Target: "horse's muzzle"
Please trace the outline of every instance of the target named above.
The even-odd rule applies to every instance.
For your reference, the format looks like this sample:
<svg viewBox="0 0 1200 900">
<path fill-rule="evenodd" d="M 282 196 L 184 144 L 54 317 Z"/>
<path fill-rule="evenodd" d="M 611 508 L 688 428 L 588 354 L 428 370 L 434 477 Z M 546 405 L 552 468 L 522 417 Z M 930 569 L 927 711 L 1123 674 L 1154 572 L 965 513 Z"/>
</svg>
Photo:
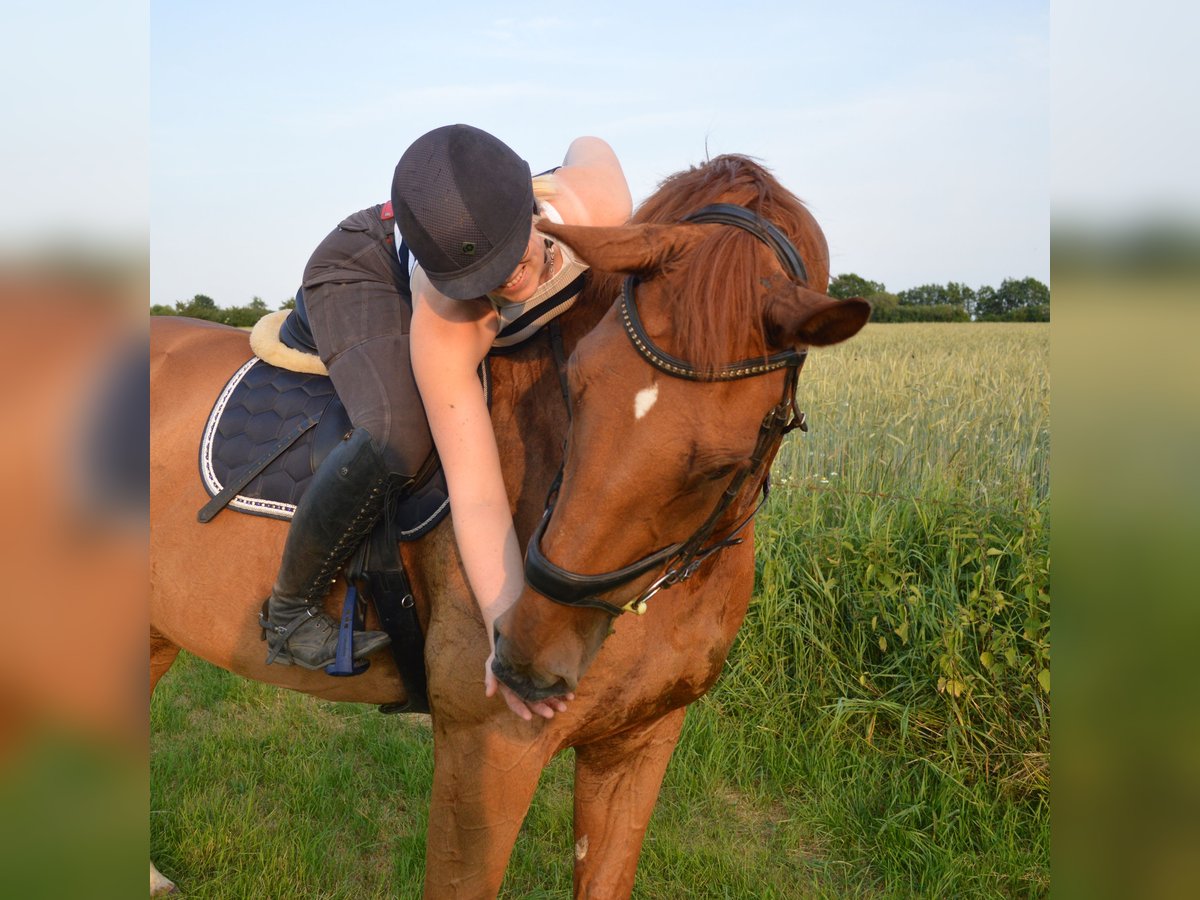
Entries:
<svg viewBox="0 0 1200 900">
<path fill-rule="evenodd" d="M 496 656 L 492 663 L 492 670 L 496 677 L 523 699 L 528 702 L 535 702 L 558 696 L 564 696 L 574 690 L 574 685 L 559 676 L 540 676 L 529 667 L 518 667 L 505 660 L 498 643 Z"/>
</svg>

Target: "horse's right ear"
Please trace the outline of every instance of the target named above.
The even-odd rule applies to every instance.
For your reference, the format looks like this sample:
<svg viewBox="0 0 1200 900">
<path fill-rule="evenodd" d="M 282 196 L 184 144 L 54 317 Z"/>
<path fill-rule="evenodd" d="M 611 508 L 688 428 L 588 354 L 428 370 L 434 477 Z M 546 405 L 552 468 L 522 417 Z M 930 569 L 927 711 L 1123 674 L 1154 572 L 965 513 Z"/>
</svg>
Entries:
<svg viewBox="0 0 1200 900">
<path fill-rule="evenodd" d="M 871 313 L 871 304 L 860 298 L 840 300 L 800 286 L 789 285 L 786 290 L 779 291 L 768 297 L 766 314 L 768 337 L 773 346 L 826 346 L 846 340 L 858 333 L 866 325 Z"/>
<path fill-rule="evenodd" d="M 536 225 L 538 231 L 562 240 L 586 263 L 597 270 L 618 273 L 642 273 L 661 268 L 702 235 L 706 226 L 692 225 L 643 224 L 618 226 L 585 226 L 558 224 L 542 218 Z"/>
</svg>

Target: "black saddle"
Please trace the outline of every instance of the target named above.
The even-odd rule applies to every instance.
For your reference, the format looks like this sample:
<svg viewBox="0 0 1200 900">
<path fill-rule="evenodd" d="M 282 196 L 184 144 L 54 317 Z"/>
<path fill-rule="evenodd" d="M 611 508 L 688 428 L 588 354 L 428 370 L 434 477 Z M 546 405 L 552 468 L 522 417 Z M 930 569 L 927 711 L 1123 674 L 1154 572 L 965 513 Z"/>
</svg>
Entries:
<svg viewBox="0 0 1200 900">
<path fill-rule="evenodd" d="M 293 309 L 280 327 L 279 336 L 282 343 L 293 349 L 314 354 L 318 353 L 309 322 L 302 288 L 298 288 L 295 298 L 295 304 Z"/>
<path fill-rule="evenodd" d="M 352 426 L 328 376 L 294 372 L 274 366 L 254 357 L 233 374 L 214 404 L 202 436 L 199 461 L 203 484 L 212 499 L 200 513 L 200 521 L 209 521 L 224 507 L 244 513 L 290 520 L 316 469 Z M 448 512 L 448 495 L 440 467 L 429 465 L 424 480 L 391 509 L 391 527 L 398 540 L 415 540 L 431 530 Z"/>
<path fill-rule="evenodd" d="M 231 376 L 212 408 L 201 439 L 199 462 L 203 484 L 211 499 L 197 514 L 201 522 L 208 522 L 225 508 L 248 514 L 290 520 L 316 469 L 352 426 L 329 376 L 290 371 L 252 357 Z M 436 526 L 449 512 L 448 490 L 435 454 L 431 456 L 412 489 L 389 503 L 385 517 L 352 560 L 346 578 L 373 599 L 384 630 L 392 636 L 392 652 L 407 689 L 408 703 L 380 706 L 384 712 L 429 711 L 423 663 L 423 636 L 413 608 L 412 594 L 395 542 L 416 540 Z M 280 326 L 280 340 L 295 350 L 316 352 L 300 292 L 295 309 Z M 486 366 L 481 371 L 486 394 L 490 394 Z"/>
<path fill-rule="evenodd" d="M 328 376 L 289 371 L 253 357 L 233 375 L 214 404 L 202 438 L 200 457 L 202 480 L 212 500 L 200 513 L 201 521 L 208 521 L 226 506 L 240 512 L 290 520 L 315 470 L 352 426 Z M 418 484 L 391 511 L 392 532 L 401 541 L 415 540 L 430 531 L 448 513 L 448 496 L 443 474 L 433 459 L 417 477 Z M 279 338 L 287 347 L 315 355 L 316 351 L 301 288 L 294 308 L 279 327 Z"/>
</svg>

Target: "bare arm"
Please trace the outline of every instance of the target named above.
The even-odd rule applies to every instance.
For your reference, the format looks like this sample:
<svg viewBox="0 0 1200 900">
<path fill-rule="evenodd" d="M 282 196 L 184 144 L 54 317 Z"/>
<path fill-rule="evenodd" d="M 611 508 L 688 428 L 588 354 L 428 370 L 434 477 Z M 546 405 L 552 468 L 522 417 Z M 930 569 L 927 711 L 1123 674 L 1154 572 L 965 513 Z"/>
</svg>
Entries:
<svg viewBox="0 0 1200 900">
<path fill-rule="evenodd" d="M 562 166 L 554 174 L 560 192 L 554 203 L 568 224 L 607 226 L 624 224 L 630 216 L 632 203 L 629 188 L 619 161 L 610 145 L 598 137 L 585 136 L 575 139 L 568 149 Z"/>
<path fill-rule="evenodd" d="M 449 300 L 436 291 L 418 268 L 413 277 L 414 306 L 411 335 L 412 366 L 448 485 L 456 540 L 470 586 L 480 607 L 492 652 L 494 620 L 518 599 L 523 587 L 522 558 L 503 481 L 498 450 L 484 394 L 475 371 L 490 347 L 496 331 L 496 316 L 486 304 Z M 526 704 L 491 676 L 489 655 L 484 687 L 489 697 L 499 687 L 512 711 L 528 720 L 533 712 L 550 718 L 554 710 L 546 703 Z M 559 702 L 553 708 L 566 708 Z"/>
</svg>

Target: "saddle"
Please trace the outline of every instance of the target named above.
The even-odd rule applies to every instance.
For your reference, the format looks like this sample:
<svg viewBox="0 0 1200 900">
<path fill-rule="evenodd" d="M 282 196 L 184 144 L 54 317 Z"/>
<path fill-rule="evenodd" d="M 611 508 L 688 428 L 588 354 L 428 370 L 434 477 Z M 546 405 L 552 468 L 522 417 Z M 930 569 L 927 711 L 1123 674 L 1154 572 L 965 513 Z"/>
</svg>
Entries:
<svg viewBox="0 0 1200 900">
<path fill-rule="evenodd" d="M 317 354 L 308 323 L 301 290 L 296 296 L 296 309 L 266 315 L 250 334 L 254 356 L 233 373 L 214 403 L 201 438 L 199 460 L 201 479 L 211 499 L 197 514 L 202 524 L 210 521 L 224 508 L 247 514 L 290 520 L 316 469 L 352 425 Z M 413 541 L 430 532 L 450 511 L 445 479 L 434 453 L 423 467 L 412 490 L 390 504 L 373 532 L 352 557 L 346 572 L 348 591 L 340 626 L 347 634 L 347 659 L 339 659 L 329 674 L 356 674 L 349 652 L 348 632 L 362 625 L 364 610 L 357 598 L 365 594 L 374 603 L 408 694 L 408 702 L 380 706 L 383 712 L 428 711 L 423 655 L 424 639 L 415 612 L 410 585 L 396 546 L 397 541 Z M 491 396 L 486 367 L 481 370 L 486 396 Z"/>
</svg>

